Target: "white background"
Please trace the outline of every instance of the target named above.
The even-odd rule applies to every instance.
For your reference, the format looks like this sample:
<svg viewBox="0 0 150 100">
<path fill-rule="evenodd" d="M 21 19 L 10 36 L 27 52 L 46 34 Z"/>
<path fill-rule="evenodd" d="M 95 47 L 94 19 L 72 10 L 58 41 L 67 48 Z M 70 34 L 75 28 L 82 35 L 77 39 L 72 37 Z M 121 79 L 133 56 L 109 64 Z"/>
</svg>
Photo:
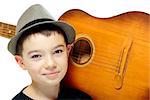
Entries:
<svg viewBox="0 0 150 100">
<path fill-rule="evenodd" d="M 0 22 L 3 22 L 15 25 L 17 24 L 17 21 L 23 12 L 30 6 L 37 3 L 42 4 L 51 14 L 56 20 L 66 11 L 70 9 L 81 9 L 94 16 L 102 18 L 106 17 L 105 18 L 120 14 L 125 12 L 132 11 L 140 11 L 145 12 L 150 14 L 150 0 L 1 0 L 0 3 Z M 18 66 L 13 57 L 7 50 L 7 44 L 9 40 L 3 37 L 0 37 L 0 100 L 9 100 L 19 92 L 24 86 L 28 85 L 31 81 L 29 76 L 27 72 L 23 70 Z"/>
</svg>

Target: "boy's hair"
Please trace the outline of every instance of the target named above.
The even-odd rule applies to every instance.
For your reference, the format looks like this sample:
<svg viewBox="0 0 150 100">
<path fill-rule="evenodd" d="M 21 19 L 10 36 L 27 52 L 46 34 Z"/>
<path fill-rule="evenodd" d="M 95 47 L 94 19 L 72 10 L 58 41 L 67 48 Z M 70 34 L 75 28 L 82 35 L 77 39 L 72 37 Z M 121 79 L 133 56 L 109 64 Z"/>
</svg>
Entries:
<svg viewBox="0 0 150 100">
<path fill-rule="evenodd" d="M 22 35 L 19 39 L 17 43 L 16 50 L 16 54 L 14 55 L 18 55 L 22 56 L 23 44 L 23 42 L 33 34 L 41 34 L 46 36 L 50 36 L 52 33 L 53 32 L 55 31 L 59 33 L 57 34 L 62 34 L 64 38 L 66 44 L 67 46 L 67 39 L 65 35 L 63 30 L 60 28 L 52 24 L 41 24 L 43 25 L 39 25 L 27 30 L 27 32 L 26 30 L 24 34 L 22 34 Z"/>
</svg>

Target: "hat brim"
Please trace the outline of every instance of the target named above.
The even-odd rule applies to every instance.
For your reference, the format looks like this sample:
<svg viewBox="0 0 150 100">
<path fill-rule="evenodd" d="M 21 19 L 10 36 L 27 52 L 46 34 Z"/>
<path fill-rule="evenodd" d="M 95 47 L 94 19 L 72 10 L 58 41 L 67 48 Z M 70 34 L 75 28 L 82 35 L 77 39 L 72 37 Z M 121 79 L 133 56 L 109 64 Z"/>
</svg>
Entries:
<svg viewBox="0 0 150 100">
<path fill-rule="evenodd" d="M 23 29 L 17 33 L 16 34 L 18 35 L 16 35 L 12 38 L 8 44 L 8 49 L 14 56 L 16 53 L 16 48 L 18 40 L 25 31 L 38 25 L 47 24 L 52 24 L 62 29 L 64 32 L 66 36 L 67 40 L 67 44 L 70 44 L 74 42 L 75 38 L 75 31 L 73 27 L 67 23 L 60 21 L 44 21 L 42 22 L 36 23 L 27 27 Z"/>
</svg>

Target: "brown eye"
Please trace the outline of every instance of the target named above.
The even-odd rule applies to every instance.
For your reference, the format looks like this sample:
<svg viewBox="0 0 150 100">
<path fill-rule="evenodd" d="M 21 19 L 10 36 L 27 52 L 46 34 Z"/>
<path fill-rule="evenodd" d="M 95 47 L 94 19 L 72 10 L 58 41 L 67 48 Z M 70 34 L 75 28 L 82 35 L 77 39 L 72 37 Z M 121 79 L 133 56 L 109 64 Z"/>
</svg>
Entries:
<svg viewBox="0 0 150 100">
<path fill-rule="evenodd" d="M 63 50 L 57 50 L 53 53 L 58 54 L 63 52 Z"/>
<path fill-rule="evenodd" d="M 34 55 L 30 58 L 40 58 L 42 56 L 40 55 Z"/>
</svg>

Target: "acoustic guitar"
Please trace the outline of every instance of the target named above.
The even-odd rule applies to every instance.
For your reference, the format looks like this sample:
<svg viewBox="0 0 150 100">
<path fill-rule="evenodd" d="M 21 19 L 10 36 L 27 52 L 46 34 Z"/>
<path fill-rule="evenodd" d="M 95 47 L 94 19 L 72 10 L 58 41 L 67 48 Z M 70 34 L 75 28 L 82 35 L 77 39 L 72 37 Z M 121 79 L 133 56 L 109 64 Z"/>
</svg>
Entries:
<svg viewBox="0 0 150 100">
<path fill-rule="evenodd" d="M 70 24 L 75 28 L 77 36 L 72 49 L 69 60 L 70 60 L 68 72 L 65 78 L 65 82 L 68 86 L 76 88 L 81 90 L 91 95 L 94 100 L 149 100 L 149 89 L 150 85 L 149 81 L 150 55 L 150 15 L 146 13 L 137 11 L 128 12 L 115 16 L 108 18 L 98 18 L 91 15 L 81 10 L 77 9 L 73 9 L 64 13 L 58 20 L 64 21 Z"/>
</svg>

